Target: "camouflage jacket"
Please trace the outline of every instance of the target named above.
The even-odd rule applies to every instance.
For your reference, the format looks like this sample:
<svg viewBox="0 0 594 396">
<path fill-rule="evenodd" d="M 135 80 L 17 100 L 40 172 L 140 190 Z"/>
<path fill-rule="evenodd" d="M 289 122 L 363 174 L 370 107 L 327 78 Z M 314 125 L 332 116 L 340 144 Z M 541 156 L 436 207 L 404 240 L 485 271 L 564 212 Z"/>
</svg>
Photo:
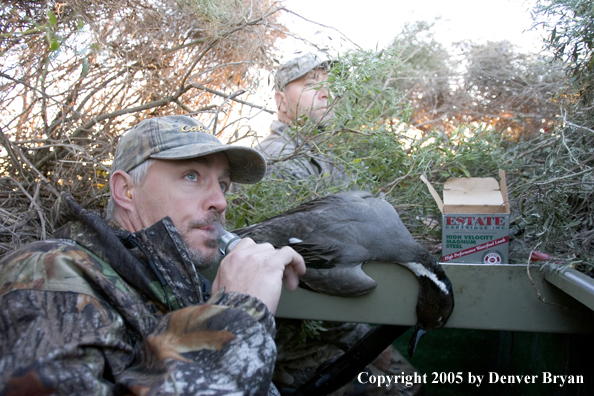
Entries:
<svg viewBox="0 0 594 396">
<path fill-rule="evenodd" d="M 301 180 L 311 176 L 318 178 L 327 177 L 329 176 L 337 180 L 348 178 L 346 172 L 338 166 L 329 158 L 317 152 L 313 146 L 309 144 L 305 144 L 301 149 L 301 153 L 295 158 L 275 163 L 268 167 L 267 173 L 271 173 L 282 179 Z M 274 121 L 271 126 L 271 130 L 269 135 L 254 147 L 268 159 L 275 159 L 293 155 L 302 143 L 297 135 L 292 135 L 291 131 L 287 125 L 279 121 Z"/>
<path fill-rule="evenodd" d="M 61 239 L 32 243 L 4 257 L 0 262 L 0 395 L 189 395 L 255 395 L 278 394 L 271 381 L 276 352 L 274 319 L 263 303 L 253 297 L 233 292 L 219 292 L 204 302 L 205 282 L 195 271 L 181 238 L 168 217 L 139 233 L 131 234 L 115 223 L 108 225 L 97 216 L 79 207 L 69 194 L 63 194 L 57 211 L 55 235 Z"/>
</svg>

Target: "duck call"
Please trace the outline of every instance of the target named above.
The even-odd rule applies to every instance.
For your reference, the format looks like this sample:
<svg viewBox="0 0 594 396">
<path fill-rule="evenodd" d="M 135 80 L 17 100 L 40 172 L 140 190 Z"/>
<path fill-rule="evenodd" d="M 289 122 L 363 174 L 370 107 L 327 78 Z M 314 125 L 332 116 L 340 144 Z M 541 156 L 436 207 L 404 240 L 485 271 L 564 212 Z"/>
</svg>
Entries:
<svg viewBox="0 0 594 396">
<path fill-rule="evenodd" d="M 224 229 L 224 228 L 221 224 L 217 222 L 213 222 L 214 227 L 216 228 L 217 238 L 216 238 L 219 244 L 219 249 L 222 255 L 227 255 L 235 246 L 241 239 L 239 236 Z"/>
</svg>

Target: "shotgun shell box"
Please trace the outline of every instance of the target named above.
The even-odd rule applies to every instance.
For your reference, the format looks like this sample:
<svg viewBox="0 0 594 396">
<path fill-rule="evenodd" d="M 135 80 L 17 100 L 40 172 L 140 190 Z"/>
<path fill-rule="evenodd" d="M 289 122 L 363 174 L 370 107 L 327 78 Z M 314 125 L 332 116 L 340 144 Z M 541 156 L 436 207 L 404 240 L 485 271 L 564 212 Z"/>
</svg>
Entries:
<svg viewBox="0 0 594 396">
<path fill-rule="evenodd" d="M 427 185 L 442 214 L 442 262 L 498 264 L 508 263 L 509 249 L 509 219 L 510 211 L 504 170 L 499 171 L 500 183 L 494 178 L 456 178 L 447 180 L 444 185 L 442 201 L 437 192 L 424 176 L 420 177 Z"/>
</svg>

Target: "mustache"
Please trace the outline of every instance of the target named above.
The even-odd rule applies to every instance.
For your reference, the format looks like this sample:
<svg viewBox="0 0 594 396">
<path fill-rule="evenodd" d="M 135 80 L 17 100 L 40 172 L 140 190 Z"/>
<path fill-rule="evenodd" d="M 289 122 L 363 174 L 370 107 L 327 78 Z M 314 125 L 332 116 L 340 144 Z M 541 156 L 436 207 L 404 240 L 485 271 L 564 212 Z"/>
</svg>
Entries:
<svg viewBox="0 0 594 396">
<path fill-rule="evenodd" d="M 208 216 L 206 218 L 199 220 L 193 221 L 189 224 L 190 228 L 199 228 L 207 226 L 213 223 L 213 222 L 217 222 L 220 223 L 224 228 L 225 226 L 225 220 L 224 216 L 220 213 L 214 212 L 210 212 Z"/>
</svg>

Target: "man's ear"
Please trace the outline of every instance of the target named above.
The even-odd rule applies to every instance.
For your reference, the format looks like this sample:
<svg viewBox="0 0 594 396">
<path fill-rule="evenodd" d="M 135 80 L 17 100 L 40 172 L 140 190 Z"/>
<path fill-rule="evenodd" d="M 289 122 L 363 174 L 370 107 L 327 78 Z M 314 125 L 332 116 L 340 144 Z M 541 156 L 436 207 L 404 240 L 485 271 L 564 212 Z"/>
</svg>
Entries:
<svg viewBox="0 0 594 396">
<path fill-rule="evenodd" d="M 118 206 L 128 211 L 133 210 L 133 180 L 131 175 L 121 170 L 117 170 L 111 175 L 110 182 L 110 187 L 113 199 Z"/>
<path fill-rule="evenodd" d="M 279 121 L 284 122 L 289 119 L 287 114 L 289 110 L 289 101 L 287 93 L 283 91 L 275 91 L 275 100 L 278 114 L 277 114 Z"/>
</svg>

